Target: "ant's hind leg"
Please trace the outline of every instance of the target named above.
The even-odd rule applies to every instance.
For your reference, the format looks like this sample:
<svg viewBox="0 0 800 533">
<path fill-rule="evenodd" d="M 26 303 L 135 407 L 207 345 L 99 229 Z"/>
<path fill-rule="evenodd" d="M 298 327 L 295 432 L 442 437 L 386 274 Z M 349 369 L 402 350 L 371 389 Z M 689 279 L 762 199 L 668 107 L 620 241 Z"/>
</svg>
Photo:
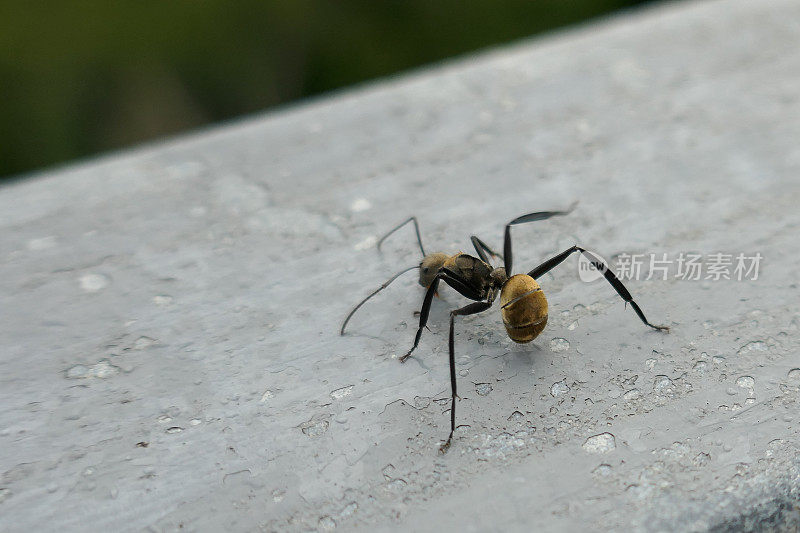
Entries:
<svg viewBox="0 0 800 533">
<path fill-rule="evenodd" d="M 612 271 L 602 260 L 590 252 L 575 245 L 556 256 L 547 260 L 528 273 L 530 277 L 537 279 L 549 271 L 563 262 L 572 253 L 579 252 L 584 255 L 595 268 L 600 271 L 622 299 L 631 305 L 638 316 L 644 324 L 656 330 L 669 331 L 669 326 L 655 325 L 649 322 L 642 311 L 634 300 L 630 293 Z"/>
</svg>

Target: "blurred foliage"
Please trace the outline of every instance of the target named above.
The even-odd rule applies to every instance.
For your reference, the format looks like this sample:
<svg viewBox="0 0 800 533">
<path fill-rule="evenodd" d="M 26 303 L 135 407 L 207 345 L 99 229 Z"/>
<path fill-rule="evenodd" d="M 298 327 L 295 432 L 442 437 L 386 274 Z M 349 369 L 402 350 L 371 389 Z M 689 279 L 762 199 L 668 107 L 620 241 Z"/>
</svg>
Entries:
<svg viewBox="0 0 800 533">
<path fill-rule="evenodd" d="M 296 0 L 274 1 L 239 0 L 103 1 L 5 1 L 0 6 L 0 177 L 13 174 L 267 108 L 274 105 L 533 34 L 642 2 L 642 0 L 494 0 L 490 1 L 440 0 Z"/>
</svg>

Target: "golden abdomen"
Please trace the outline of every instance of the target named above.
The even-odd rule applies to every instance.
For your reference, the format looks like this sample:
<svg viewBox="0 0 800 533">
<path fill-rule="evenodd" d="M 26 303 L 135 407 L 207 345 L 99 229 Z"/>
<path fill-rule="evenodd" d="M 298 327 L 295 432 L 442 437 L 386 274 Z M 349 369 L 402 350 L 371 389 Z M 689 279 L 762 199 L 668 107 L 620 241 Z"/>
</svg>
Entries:
<svg viewBox="0 0 800 533">
<path fill-rule="evenodd" d="M 526 343 L 531 341 L 543 331 L 547 323 L 548 311 L 547 301 L 538 283 L 528 275 L 519 274 L 511 277 L 503 287 L 500 300 L 502 318 L 508 334 L 511 339 L 518 343 Z M 501 307 L 524 295 L 526 295 L 507 307 Z"/>
</svg>

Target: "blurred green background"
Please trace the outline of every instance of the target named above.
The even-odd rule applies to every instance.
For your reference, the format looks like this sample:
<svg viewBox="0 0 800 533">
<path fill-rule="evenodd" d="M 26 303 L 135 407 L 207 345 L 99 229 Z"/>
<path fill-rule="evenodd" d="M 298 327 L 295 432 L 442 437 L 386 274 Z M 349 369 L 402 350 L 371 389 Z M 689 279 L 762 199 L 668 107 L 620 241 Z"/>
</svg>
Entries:
<svg viewBox="0 0 800 533">
<path fill-rule="evenodd" d="M 236 0 L 112 1 L 5 1 L 0 4 L 0 179 L 61 162 L 189 129 L 486 47 L 506 42 L 638 4 L 646 0 L 360 0 L 297 0 L 275 1 Z"/>
</svg>

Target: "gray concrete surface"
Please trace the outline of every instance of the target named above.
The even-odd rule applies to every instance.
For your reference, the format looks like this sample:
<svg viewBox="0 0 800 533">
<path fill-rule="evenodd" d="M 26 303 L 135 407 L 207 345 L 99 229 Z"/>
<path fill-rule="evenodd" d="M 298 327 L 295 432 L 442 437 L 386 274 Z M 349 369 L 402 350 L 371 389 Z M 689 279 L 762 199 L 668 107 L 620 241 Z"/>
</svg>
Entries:
<svg viewBox="0 0 800 533">
<path fill-rule="evenodd" d="M 785 0 L 670 3 L 229 125 L 35 176 L 0 188 L 0 531 L 493 530 L 727 530 L 798 527 L 800 374 L 797 264 L 800 191 L 800 3 Z M 551 305 L 551 323 L 534 344 L 515 346 L 505 335 L 497 309 L 458 322 L 456 344 L 461 393 L 456 440 L 448 455 L 436 454 L 448 428 L 447 312 L 464 301 L 449 289 L 434 303 L 430 328 L 414 358 L 402 366 L 397 359 L 412 343 L 414 316 L 424 293 L 409 274 L 356 314 L 347 337 L 336 333 L 349 308 L 396 270 L 419 261 L 410 228 L 391 238 L 382 256 L 373 248 L 374 239 L 408 214 L 418 214 L 429 249 L 467 250 L 472 232 L 499 246 L 504 222 L 523 212 L 581 203 L 573 215 L 514 230 L 517 271 L 578 242 L 610 258 L 621 253 L 762 253 L 758 280 L 639 280 L 627 284 L 652 321 L 673 326 L 667 335 L 645 329 L 606 284 L 580 282 L 575 259 L 541 280 Z"/>
</svg>

